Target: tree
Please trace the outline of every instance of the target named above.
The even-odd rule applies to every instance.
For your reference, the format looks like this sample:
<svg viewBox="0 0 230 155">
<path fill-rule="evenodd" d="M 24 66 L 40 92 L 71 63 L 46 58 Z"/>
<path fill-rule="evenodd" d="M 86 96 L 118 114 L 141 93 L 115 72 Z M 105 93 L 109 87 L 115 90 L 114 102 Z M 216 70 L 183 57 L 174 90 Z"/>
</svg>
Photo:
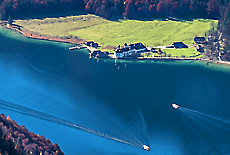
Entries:
<svg viewBox="0 0 230 155">
<path fill-rule="evenodd" d="M 161 0 L 158 4 L 157 9 L 157 11 L 160 15 L 164 16 L 168 16 L 169 12 L 168 4 L 165 0 Z"/>
<path fill-rule="evenodd" d="M 210 0 L 207 4 L 207 10 L 209 17 L 214 18 L 216 18 L 220 16 L 220 10 L 219 5 L 217 1 L 218 0 Z"/>
<path fill-rule="evenodd" d="M 94 13 L 94 12 L 93 8 L 94 4 L 93 0 L 89 0 L 91 1 L 88 1 L 85 7 L 85 10 L 90 13 Z"/>
<path fill-rule="evenodd" d="M 150 3 L 148 10 L 148 13 L 151 15 L 156 15 L 157 11 L 156 8 L 157 8 L 155 4 L 151 5 Z"/>
<path fill-rule="evenodd" d="M 135 18 L 137 14 L 137 9 L 133 1 L 131 0 L 129 0 L 126 6 L 125 10 L 123 14 L 124 17 L 129 18 Z"/>
<path fill-rule="evenodd" d="M 8 24 L 11 25 L 12 25 L 13 21 L 11 15 L 10 15 L 8 19 Z"/>
</svg>

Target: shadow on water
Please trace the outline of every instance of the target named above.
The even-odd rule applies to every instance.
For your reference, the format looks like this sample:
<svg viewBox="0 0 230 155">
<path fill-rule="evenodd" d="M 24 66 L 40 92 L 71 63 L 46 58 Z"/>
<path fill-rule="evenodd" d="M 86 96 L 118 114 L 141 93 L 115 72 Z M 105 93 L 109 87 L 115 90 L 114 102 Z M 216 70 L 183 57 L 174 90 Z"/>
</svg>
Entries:
<svg viewBox="0 0 230 155">
<path fill-rule="evenodd" d="M 5 46 L 1 49 L 0 58 L 0 78 L 2 82 L 0 86 L 1 90 L 0 95 L 0 99 L 8 103 L 15 103 L 19 107 L 27 107 L 27 113 L 33 109 L 34 113 L 41 114 L 43 118 L 47 116 L 49 120 L 54 121 L 53 118 L 57 120 L 67 120 L 68 124 L 83 126 L 92 131 L 100 131 L 100 134 L 95 134 L 100 136 L 105 132 L 106 137 L 118 141 L 131 145 L 139 147 L 142 147 L 144 142 L 142 135 L 146 133 L 141 115 L 135 116 L 142 119 L 135 121 L 132 120 L 128 123 L 115 111 L 110 108 L 117 104 L 115 109 L 119 106 L 129 112 L 135 108 L 128 106 L 122 99 L 115 97 L 120 95 L 117 91 L 113 89 L 107 74 L 102 69 L 102 65 L 86 58 L 80 59 L 87 55 L 85 52 L 77 53 L 70 52 L 67 48 L 61 48 L 54 45 L 45 43 L 43 44 L 34 44 L 7 38 L 0 36 L 0 39 Z M 115 99 L 115 104 L 109 99 L 112 93 Z M 143 125 L 139 128 L 131 129 L 136 125 Z M 133 118 L 132 113 L 131 115 L 125 118 Z M 112 63 L 109 67 L 114 66 Z"/>
<path fill-rule="evenodd" d="M 229 140 L 230 136 L 230 121 L 217 117 L 203 113 L 197 111 L 182 107 L 181 107 L 178 109 L 180 113 L 185 126 L 186 134 L 188 141 L 188 145 L 195 150 L 196 155 L 197 154 L 229 154 L 230 152 L 230 144 Z"/>
</svg>

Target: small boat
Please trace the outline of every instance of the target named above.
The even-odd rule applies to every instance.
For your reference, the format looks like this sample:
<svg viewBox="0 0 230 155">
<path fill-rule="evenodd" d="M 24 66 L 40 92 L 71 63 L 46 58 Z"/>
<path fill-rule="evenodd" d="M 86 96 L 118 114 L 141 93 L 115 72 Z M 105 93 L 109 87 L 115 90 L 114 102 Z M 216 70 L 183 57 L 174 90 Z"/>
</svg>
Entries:
<svg viewBox="0 0 230 155">
<path fill-rule="evenodd" d="M 173 108 L 178 109 L 179 107 L 180 106 L 174 103 L 172 105 Z"/>
<path fill-rule="evenodd" d="M 150 147 L 146 145 L 143 145 L 143 149 L 147 150 L 148 152 L 150 149 Z"/>
</svg>

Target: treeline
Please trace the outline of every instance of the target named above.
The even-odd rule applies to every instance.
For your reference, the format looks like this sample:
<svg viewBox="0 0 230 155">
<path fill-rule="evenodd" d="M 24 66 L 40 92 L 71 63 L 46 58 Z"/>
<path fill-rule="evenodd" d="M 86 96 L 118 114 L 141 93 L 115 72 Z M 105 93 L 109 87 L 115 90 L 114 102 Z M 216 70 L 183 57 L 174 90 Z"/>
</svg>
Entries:
<svg viewBox="0 0 230 155">
<path fill-rule="evenodd" d="M 130 19 L 133 18 L 171 17 L 194 18 L 216 18 L 220 17 L 222 6 L 228 6 L 230 0 L 0 0 L 0 15 L 1 19 L 7 19 L 11 16 L 13 18 L 25 17 L 29 17 L 39 15 L 44 15 L 56 13 L 61 13 L 73 11 L 84 11 L 98 15 L 107 18 L 119 17 L 117 18 L 125 17 Z"/>
<path fill-rule="evenodd" d="M 121 16 L 128 18 L 137 18 L 160 17 L 170 17 L 193 18 L 216 18 L 220 17 L 220 12 L 221 6 L 229 3 L 229 0 L 84 0 L 85 4 L 86 4 L 85 9 L 88 12 L 96 14 L 102 16 L 106 18 L 116 15 Z"/>
<path fill-rule="evenodd" d="M 48 138 L 47 140 L 44 136 L 40 136 L 33 133 L 29 131 L 23 126 L 18 125 L 15 121 L 11 121 L 11 119 L 3 114 L 0 114 L 0 155 L 4 154 L 5 155 L 29 155 L 33 154 L 34 155 L 64 155 L 64 154 L 60 149 L 60 148 L 57 143 L 53 144 Z"/>
<path fill-rule="evenodd" d="M 224 53 L 223 58 L 226 60 L 230 61 L 230 4 L 223 8 L 226 8 L 222 10 L 222 14 L 220 18 L 219 19 L 218 29 L 222 34 L 222 38 L 221 40 L 223 41 L 224 49 L 223 48 Z"/>
<path fill-rule="evenodd" d="M 83 0 L 0 0 L 0 17 L 2 20 L 6 20 L 10 17 L 15 18 L 21 18 L 21 17 L 25 18 L 30 17 L 34 17 L 44 15 L 59 13 L 68 13 L 72 11 L 75 11 L 84 10 L 85 5 Z"/>
</svg>

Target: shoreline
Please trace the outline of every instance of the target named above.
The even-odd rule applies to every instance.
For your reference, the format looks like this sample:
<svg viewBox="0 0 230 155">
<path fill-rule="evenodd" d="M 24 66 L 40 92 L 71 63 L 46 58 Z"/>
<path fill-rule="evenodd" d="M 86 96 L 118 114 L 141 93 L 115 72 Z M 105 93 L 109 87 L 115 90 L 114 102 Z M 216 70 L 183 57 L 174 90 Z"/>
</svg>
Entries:
<svg viewBox="0 0 230 155">
<path fill-rule="evenodd" d="M 58 42 L 74 44 L 82 44 L 86 41 L 85 39 L 81 39 L 76 37 L 77 38 L 64 38 L 57 36 L 49 36 L 41 34 L 35 33 L 25 29 L 21 29 L 20 26 L 16 25 L 12 26 L 7 24 L 7 21 L 0 21 L 0 25 L 4 26 L 5 28 L 10 29 L 16 31 L 20 33 L 25 37 L 33 39 L 42 40 Z M 142 57 L 138 57 L 137 60 L 186 60 L 203 61 L 209 63 L 213 63 L 226 65 L 230 65 L 230 62 L 228 62 L 220 60 L 212 60 L 204 58 L 185 58 L 167 57 L 152 57 L 146 58 Z"/>
<path fill-rule="evenodd" d="M 19 26 L 13 25 L 9 25 L 8 26 L 7 21 L 0 21 L 0 25 L 4 26 L 5 28 L 10 29 L 16 31 L 20 33 L 25 37 L 33 39 L 41 40 L 45 40 L 50 41 L 66 43 L 75 44 L 81 44 L 85 42 L 86 40 L 78 38 L 67 38 L 56 36 L 48 36 L 43 34 L 39 34 L 34 32 L 32 32 L 23 28 L 22 30 Z"/>
<path fill-rule="evenodd" d="M 225 65 L 230 65 L 230 62 L 223 61 L 219 60 L 212 60 L 204 58 L 200 57 L 202 58 L 183 58 L 167 57 L 151 57 L 147 58 L 139 57 L 136 59 L 141 60 L 188 60 L 201 61 L 209 63 L 221 64 L 222 66 L 222 64 Z"/>
</svg>

